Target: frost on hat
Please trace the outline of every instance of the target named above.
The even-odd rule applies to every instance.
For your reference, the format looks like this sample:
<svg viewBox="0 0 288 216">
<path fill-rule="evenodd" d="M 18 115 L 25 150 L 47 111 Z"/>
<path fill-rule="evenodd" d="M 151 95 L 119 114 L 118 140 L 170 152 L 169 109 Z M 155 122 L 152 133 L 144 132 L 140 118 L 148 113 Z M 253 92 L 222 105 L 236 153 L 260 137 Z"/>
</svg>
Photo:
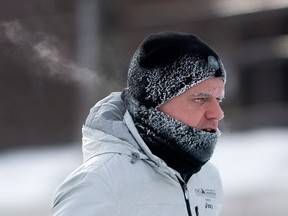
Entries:
<svg viewBox="0 0 288 216">
<path fill-rule="evenodd" d="M 145 38 L 136 51 L 131 61 L 128 72 L 128 88 L 124 90 L 125 100 L 134 99 L 138 101 L 139 105 L 143 105 L 147 107 L 157 107 L 169 100 L 179 95 L 192 86 L 210 77 L 219 77 L 226 81 L 226 73 L 223 65 L 217 54 L 204 42 L 195 36 L 187 33 L 169 32 L 163 32 L 159 33 L 153 34 Z"/>
</svg>

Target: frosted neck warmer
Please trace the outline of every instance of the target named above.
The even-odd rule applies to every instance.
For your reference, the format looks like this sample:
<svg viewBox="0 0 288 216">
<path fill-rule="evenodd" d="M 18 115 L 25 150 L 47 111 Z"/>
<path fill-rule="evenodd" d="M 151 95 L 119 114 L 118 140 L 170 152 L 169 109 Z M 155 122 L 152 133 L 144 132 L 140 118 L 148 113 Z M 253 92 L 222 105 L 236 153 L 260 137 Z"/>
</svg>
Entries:
<svg viewBox="0 0 288 216">
<path fill-rule="evenodd" d="M 162 112 L 161 112 L 154 108 L 147 109 L 145 106 L 139 106 L 134 103 L 129 103 L 128 109 L 134 121 L 136 127 L 140 135 L 152 152 L 166 162 L 167 165 L 179 172 L 182 176 L 189 175 L 198 172 L 201 168 L 212 156 L 217 140 L 220 135 L 219 129 L 216 133 L 211 133 L 193 128 L 181 122 L 174 119 Z"/>
</svg>

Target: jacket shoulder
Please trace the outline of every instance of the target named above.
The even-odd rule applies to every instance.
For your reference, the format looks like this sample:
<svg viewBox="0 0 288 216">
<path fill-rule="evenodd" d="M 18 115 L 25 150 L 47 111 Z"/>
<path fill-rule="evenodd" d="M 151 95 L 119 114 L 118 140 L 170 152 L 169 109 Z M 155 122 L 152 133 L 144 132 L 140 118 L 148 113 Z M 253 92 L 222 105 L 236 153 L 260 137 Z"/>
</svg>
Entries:
<svg viewBox="0 0 288 216">
<path fill-rule="evenodd" d="M 210 162 L 207 162 L 201 169 L 198 173 L 200 175 L 205 175 L 207 177 L 213 177 L 213 176 L 217 178 L 220 178 L 219 170 L 218 169 L 215 165 Z"/>
<path fill-rule="evenodd" d="M 118 153 L 108 153 L 93 157 L 84 163 L 69 176 L 66 179 L 58 188 L 56 191 L 52 208 L 52 216 L 68 216 L 89 215 L 93 215 L 96 213 L 100 215 L 119 215 L 119 211 L 123 211 L 128 208 L 124 207 L 132 204 L 142 193 L 145 188 L 154 178 L 150 176 L 155 174 L 151 170 L 147 164 L 140 160 L 135 163 L 130 162 L 132 158 L 127 155 Z M 139 184 L 144 187 L 139 188 Z M 148 171 L 151 175 L 147 175 Z M 130 192 L 130 196 L 126 195 Z"/>
<path fill-rule="evenodd" d="M 117 201 L 109 185 L 98 172 L 101 168 L 113 158 L 113 154 L 102 156 L 97 158 L 101 159 L 96 163 L 90 164 L 92 159 L 86 162 L 67 177 L 62 184 L 58 187 L 54 196 L 52 207 L 51 216 L 67 216 L 90 215 L 95 213 L 93 212 L 100 212 L 104 215 L 117 215 L 118 210 Z M 91 203 L 102 203 L 102 205 L 91 205 Z M 96 194 L 101 194 L 101 196 L 96 196 Z"/>
</svg>

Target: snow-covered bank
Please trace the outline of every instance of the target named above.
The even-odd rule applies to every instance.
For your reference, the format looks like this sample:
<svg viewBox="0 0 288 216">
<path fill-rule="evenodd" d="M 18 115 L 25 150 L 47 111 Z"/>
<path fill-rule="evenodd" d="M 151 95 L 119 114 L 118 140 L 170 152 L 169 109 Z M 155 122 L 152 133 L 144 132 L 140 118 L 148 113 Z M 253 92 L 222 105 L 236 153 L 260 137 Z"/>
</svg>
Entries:
<svg viewBox="0 0 288 216">
<path fill-rule="evenodd" d="M 265 130 L 258 130 L 244 133 L 228 134 L 223 134 L 213 156 L 212 161 L 218 167 L 221 174 L 224 188 L 226 195 L 254 193 L 259 192 L 284 191 L 288 192 L 288 129 L 267 129 Z"/>
<path fill-rule="evenodd" d="M 81 146 L 72 145 L 68 147 L 17 150 L 12 152 L 7 152 L 0 154 L 0 204 L 0 215 L 4 215 L 2 212 L 10 216 L 9 212 L 16 212 L 20 211 L 19 215 L 21 215 L 25 212 L 42 211 L 41 209 L 49 209 L 50 207 L 53 194 L 56 187 L 67 175 L 81 163 Z"/>
<path fill-rule="evenodd" d="M 223 182 L 225 197 L 231 197 L 236 200 L 240 197 L 253 197 L 259 194 L 288 194 L 288 129 L 266 129 L 242 133 L 237 133 L 223 134 L 219 142 L 212 160 L 215 165 L 219 168 Z M 7 216 L 34 216 L 33 212 L 38 212 L 34 215 L 48 215 L 53 194 L 59 183 L 73 170 L 81 163 L 81 144 L 78 145 L 74 144 L 68 147 L 37 149 L 30 149 L 8 152 L 0 154 L 0 215 Z M 265 202 L 269 201 L 269 197 L 266 197 Z M 259 215 L 257 212 L 253 215 Z"/>
</svg>

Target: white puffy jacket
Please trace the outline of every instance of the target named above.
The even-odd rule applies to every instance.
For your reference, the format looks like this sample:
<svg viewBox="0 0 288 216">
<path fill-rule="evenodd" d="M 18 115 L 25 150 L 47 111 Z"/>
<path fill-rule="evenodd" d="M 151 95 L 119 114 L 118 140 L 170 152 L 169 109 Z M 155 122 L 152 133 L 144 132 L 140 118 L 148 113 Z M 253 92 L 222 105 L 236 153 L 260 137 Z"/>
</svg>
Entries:
<svg viewBox="0 0 288 216">
<path fill-rule="evenodd" d="M 192 175 L 187 184 L 183 183 L 179 174 L 174 170 L 170 168 L 160 159 L 156 156 L 152 154 L 138 133 L 135 127 L 131 117 L 126 110 L 119 93 L 114 93 L 96 104 L 91 110 L 89 115 L 83 128 L 83 147 L 84 163 L 68 177 L 58 188 L 55 194 L 52 210 L 52 216 L 151 216 L 185 216 L 190 215 L 197 216 L 216 216 L 220 215 L 222 203 L 222 186 L 218 171 L 211 163 L 206 163 L 197 174 Z"/>
</svg>

